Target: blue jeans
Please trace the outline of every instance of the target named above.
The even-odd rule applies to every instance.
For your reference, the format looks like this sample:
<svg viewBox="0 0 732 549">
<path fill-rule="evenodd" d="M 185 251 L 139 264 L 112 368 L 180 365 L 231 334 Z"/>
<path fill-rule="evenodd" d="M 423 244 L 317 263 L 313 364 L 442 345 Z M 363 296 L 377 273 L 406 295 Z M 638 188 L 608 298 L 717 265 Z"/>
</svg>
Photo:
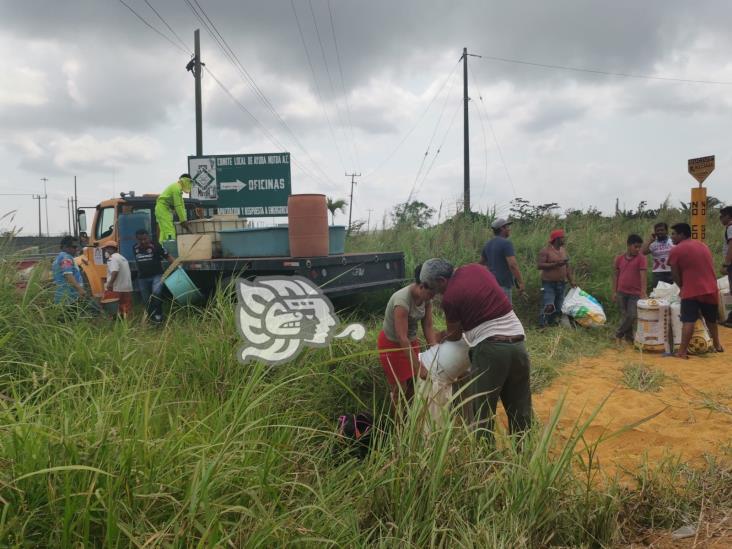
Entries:
<svg viewBox="0 0 732 549">
<path fill-rule="evenodd" d="M 512 305 L 512 288 L 510 287 L 501 286 L 501 287 L 509 301 Z"/>
<path fill-rule="evenodd" d="M 146 311 L 149 317 L 156 321 L 162 321 L 162 275 L 154 275 L 156 276 L 145 278 L 137 278 L 138 288 L 141 294 L 142 301 L 145 306 Z"/>
<path fill-rule="evenodd" d="M 561 310 L 564 299 L 566 282 L 556 282 L 542 281 L 542 301 L 538 324 L 542 327 L 559 321 L 561 317 Z"/>
</svg>

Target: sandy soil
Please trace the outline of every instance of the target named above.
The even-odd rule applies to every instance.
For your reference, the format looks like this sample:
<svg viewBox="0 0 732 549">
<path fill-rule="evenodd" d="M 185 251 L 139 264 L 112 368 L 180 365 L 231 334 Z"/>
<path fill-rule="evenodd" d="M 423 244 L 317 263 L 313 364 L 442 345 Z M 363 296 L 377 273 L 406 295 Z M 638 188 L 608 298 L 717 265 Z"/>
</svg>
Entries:
<svg viewBox="0 0 732 549">
<path fill-rule="evenodd" d="M 607 397 L 606 402 L 586 432 L 586 439 L 592 442 L 654 414 L 658 416 L 601 443 L 598 449 L 599 466 L 606 473 L 635 470 L 646 454 L 651 464 L 670 454 L 678 455 L 689 464 L 702 466 L 704 454 L 713 454 L 726 459 L 732 459 L 732 330 L 720 327 L 721 337 L 726 352 L 702 355 L 685 360 L 648 353 L 642 353 L 628 346 L 607 351 L 597 357 L 584 359 L 563 368 L 561 376 L 546 390 L 534 397 L 534 409 L 544 422 L 566 390 L 566 399 L 559 426 L 560 434 L 571 429 L 577 419 L 586 420 Z M 642 392 L 628 388 L 623 381 L 623 367 L 640 363 L 665 373 L 665 379 L 657 392 Z"/>
</svg>

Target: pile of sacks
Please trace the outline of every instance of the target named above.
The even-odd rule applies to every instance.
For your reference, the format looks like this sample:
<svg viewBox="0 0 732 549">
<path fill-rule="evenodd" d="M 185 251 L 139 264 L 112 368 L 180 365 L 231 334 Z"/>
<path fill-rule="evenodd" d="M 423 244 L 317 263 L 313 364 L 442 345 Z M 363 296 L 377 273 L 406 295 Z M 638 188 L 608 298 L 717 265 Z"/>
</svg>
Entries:
<svg viewBox="0 0 732 549">
<path fill-rule="evenodd" d="M 638 305 L 638 318 L 635 336 L 635 344 L 639 349 L 652 352 L 670 352 L 679 348 L 682 335 L 682 323 L 680 319 L 680 288 L 675 284 L 669 284 L 660 281 L 657 286 L 651 293 L 649 299 L 639 300 Z M 702 354 L 708 352 L 712 349 L 712 342 L 704 319 L 700 318 L 696 323 L 688 350 L 690 354 Z"/>
</svg>

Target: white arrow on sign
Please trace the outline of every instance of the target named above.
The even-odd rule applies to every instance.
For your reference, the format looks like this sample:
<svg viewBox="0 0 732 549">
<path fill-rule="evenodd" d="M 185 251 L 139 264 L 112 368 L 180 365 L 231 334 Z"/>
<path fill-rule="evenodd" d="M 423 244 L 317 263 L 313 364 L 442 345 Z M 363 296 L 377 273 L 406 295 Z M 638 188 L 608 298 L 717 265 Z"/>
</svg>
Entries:
<svg viewBox="0 0 732 549">
<path fill-rule="evenodd" d="M 221 190 L 232 190 L 238 192 L 245 188 L 246 188 L 246 184 L 237 179 L 236 181 L 232 182 L 221 182 L 220 187 Z"/>
</svg>

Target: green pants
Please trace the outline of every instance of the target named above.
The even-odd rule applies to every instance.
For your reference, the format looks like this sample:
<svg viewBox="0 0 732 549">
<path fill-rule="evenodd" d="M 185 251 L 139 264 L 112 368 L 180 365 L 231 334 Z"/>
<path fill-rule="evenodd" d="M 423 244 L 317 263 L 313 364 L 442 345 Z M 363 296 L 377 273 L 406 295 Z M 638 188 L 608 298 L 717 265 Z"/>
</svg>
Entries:
<svg viewBox="0 0 732 549">
<path fill-rule="evenodd" d="M 156 202 L 155 209 L 155 215 L 159 232 L 159 237 L 158 241 L 162 242 L 166 240 L 176 240 L 176 232 L 173 220 L 173 215 L 171 211 L 164 203 Z"/>
<path fill-rule="evenodd" d="M 532 419 L 532 409 L 530 385 L 530 362 L 524 341 L 511 343 L 483 341 L 470 350 L 470 355 L 472 367 L 474 416 L 481 435 L 492 436 L 495 414 L 499 397 L 508 415 L 510 434 L 518 433 L 526 430 L 530 427 Z"/>
</svg>

